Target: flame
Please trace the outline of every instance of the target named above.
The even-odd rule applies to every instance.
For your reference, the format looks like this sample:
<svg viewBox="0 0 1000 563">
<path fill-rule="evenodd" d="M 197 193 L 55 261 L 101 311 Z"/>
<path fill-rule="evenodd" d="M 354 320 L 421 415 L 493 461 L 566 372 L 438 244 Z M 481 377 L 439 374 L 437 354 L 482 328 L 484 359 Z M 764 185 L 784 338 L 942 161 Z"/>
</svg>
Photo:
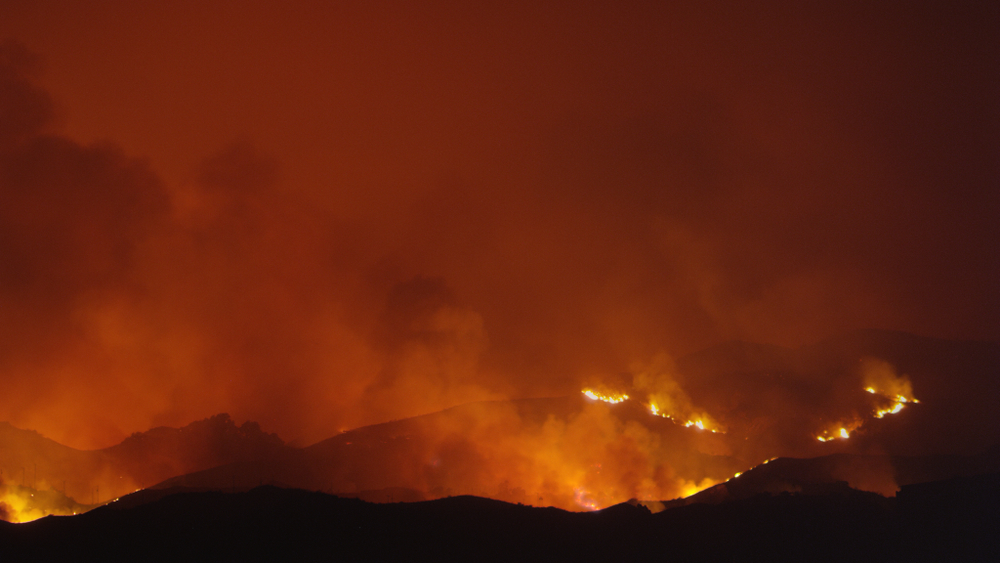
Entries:
<svg viewBox="0 0 1000 563">
<path fill-rule="evenodd" d="M 739 477 L 744 473 L 742 472 L 736 472 L 733 476 L 727 479 L 726 480 L 725 482 L 727 483 Z"/>
<path fill-rule="evenodd" d="M 884 361 L 871 358 L 864 358 L 861 367 L 866 383 L 865 391 L 871 394 L 881 396 L 896 403 L 914 403 L 919 402 L 913 396 L 911 383 L 906 375 L 898 375 L 893 366 Z"/>
<path fill-rule="evenodd" d="M 827 430 L 816 436 L 816 439 L 821 442 L 827 442 L 836 439 L 848 439 L 854 430 L 861 425 L 860 421 L 849 425 L 840 425 L 832 430 L 833 431 Z"/>
<path fill-rule="evenodd" d="M 626 394 L 611 395 L 599 393 L 590 389 L 585 389 L 581 392 L 589 398 L 593 400 L 597 400 L 613 404 L 621 403 L 630 397 Z"/>
<path fill-rule="evenodd" d="M 578 487 L 574 489 L 574 500 L 578 506 L 590 511 L 598 510 L 601 506 L 594 499 L 590 498 L 589 493 L 583 489 Z"/>
<path fill-rule="evenodd" d="M 57 491 L 51 489 L 45 490 L 37 490 L 30 487 L 15 485 L 7 485 L 0 481 L 0 519 L 15 523 L 23 523 L 33 521 L 49 515 L 71 515 L 86 511 L 93 507 L 86 507 L 78 504 Z"/>
<path fill-rule="evenodd" d="M 706 422 L 704 418 L 688 419 L 680 424 L 686 427 L 694 427 L 700 430 L 707 430 L 713 433 L 726 433 L 720 427 L 711 425 L 711 423 Z M 654 415 L 663 417 L 675 422 L 678 421 L 672 416 L 662 411 L 654 402 L 649 405 L 650 412 Z"/>
<path fill-rule="evenodd" d="M 907 396 L 899 393 L 893 394 L 882 389 L 877 389 L 873 387 L 869 387 L 865 389 L 869 393 L 890 399 L 892 402 L 891 406 L 877 409 L 874 414 L 875 418 L 883 419 L 886 415 L 899 413 L 903 409 L 906 404 L 915 403 L 920 403 L 917 399 L 911 396 Z M 909 389 L 908 385 L 903 387 Z"/>
<path fill-rule="evenodd" d="M 691 481 L 682 482 L 680 490 L 681 494 L 680 498 L 686 498 L 698 493 L 719 483 L 720 482 L 709 478 L 706 478 L 699 482 Z"/>
<path fill-rule="evenodd" d="M 901 411 L 904 406 L 904 402 L 896 402 L 892 407 L 884 409 L 880 409 L 875 412 L 875 417 L 880 419 L 889 414 L 895 414 Z"/>
<path fill-rule="evenodd" d="M 897 414 L 908 404 L 920 402 L 909 393 L 910 385 L 908 381 L 899 379 L 890 381 L 893 387 L 904 389 L 907 394 L 889 392 L 880 387 L 870 386 L 865 387 L 864 391 L 875 396 L 885 398 L 891 401 L 890 405 L 886 407 L 876 408 L 873 414 L 874 418 L 881 419 L 890 414 Z M 857 421 L 848 425 L 839 425 L 831 430 L 826 430 L 815 437 L 819 442 L 826 442 L 836 439 L 848 439 L 853 431 L 862 425 L 864 421 Z"/>
</svg>

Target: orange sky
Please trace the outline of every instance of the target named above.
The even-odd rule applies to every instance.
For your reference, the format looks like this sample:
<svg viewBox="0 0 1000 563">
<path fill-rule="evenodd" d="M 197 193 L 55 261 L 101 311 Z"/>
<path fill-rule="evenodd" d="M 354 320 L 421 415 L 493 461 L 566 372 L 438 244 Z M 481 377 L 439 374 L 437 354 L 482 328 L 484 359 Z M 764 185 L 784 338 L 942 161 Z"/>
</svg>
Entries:
<svg viewBox="0 0 1000 563">
<path fill-rule="evenodd" d="M 0 418 L 82 448 L 106 445 L 156 424 L 180 425 L 222 411 L 306 443 L 354 426 L 422 413 L 473 400 L 575 393 L 584 378 L 617 373 L 664 352 L 675 357 L 730 338 L 798 346 L 852 328 L 886 328 L 945 338 L 1000 339 L 1000 228 L 1000 14 L 988 3 L 773 2 L 759 11 L 736 1 L 683 8 L 621 2 L 430 2 L 404 7 L 394 2 L 62 2 L 14 0 L 0 4 L 0 108 Z"/>
</svg>

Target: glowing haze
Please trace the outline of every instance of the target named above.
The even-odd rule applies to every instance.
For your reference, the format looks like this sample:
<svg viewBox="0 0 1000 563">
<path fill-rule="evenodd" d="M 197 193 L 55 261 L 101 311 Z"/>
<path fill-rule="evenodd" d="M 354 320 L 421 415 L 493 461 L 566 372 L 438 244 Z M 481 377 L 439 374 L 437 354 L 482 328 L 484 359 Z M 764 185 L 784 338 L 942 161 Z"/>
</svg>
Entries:
<svg viewBox="0 0 1000 563">
<path fill-rule="evenodd" d="M 946 338 L 999 339 L 1000 128 L 997 8 L 987 3 L 930 2 L 896 8 L 862 2 L 773 2 L 759 11 L 738 3 L 705 2 L 687 8 L 616 2 L 473 3 L 282 2 L 59 3 L 4 1 L 0 12 L 0 140 L 0 419 L 75 447 L 101 448 L 154 425 L 180 426 L 223 411 L 304 445 L 357 426 L 417 415 L 477 400 L 568 395 L 627 374 L 643 400 L 704 426 L 712 415 L 661 375 L 671 359 L 730 338 L 797 346 L 851 328 L 887 328 Z M 882 410 L 916 397 L 873 363 L 868 369 Z"/>
</svg>

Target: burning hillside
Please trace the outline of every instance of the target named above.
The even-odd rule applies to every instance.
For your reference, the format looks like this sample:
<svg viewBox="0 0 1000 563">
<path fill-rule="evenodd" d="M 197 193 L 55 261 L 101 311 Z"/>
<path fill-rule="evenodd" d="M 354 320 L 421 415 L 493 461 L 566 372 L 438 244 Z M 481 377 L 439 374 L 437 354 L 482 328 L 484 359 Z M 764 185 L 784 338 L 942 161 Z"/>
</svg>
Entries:
<svg viewBox="0 0 1000 563">
<path fill-rule="evenodd" d="M 177 475 L 202 470 L 237 461 L 256 460 L 279 454 L 286 448 L 276 435 L 263 433 L 254 422 L 237 427 L 228 415 L 222 414 L 178 429 L 161 427 L 131 436 L 118 445 L 100 450 L 83 451 L 64 446 L 30 431 L 16 429 L 5 423 L 0 423 L 0 479 L 5 479 L 0 502 L 5 503 L 8 521 L 25 521 L 51 514 L 65 515 L 86 510 Z"/>
<path fill-rule="evenodd" d="M 907 2 L 387 1 L 181 2 L 0 0 L 0 521 L 0 553 L 12 557 L 4 539 L 65 526 L 64 546 L 135 532 L 111 514 L 164 500 L 170 515 L 187 500 L 162 498 L 183 489 L 220 508 L 193 516 L 224 528 L 238 503 L 299 497 L 296 488 L 357 499 L 332 503 L 341 514 L 316 526 L 275 510 L 270 517 L 322 535 L 331 521 L 360 545 L 398 534 L 385 523 L 425 500 L 431 513 L 468 502 L 478 510 L 589 524 L 556 559 L 585 560 L 594 522 L 612 522 L 621 538 L 669 521 L 669 546 L 600 552 L 602 560 L 696 559 L 670 551 L 704 527 L 715 544 L 753 541 L 760 521 L 797 531 L 784 545 L 849 536 L 883 548 L 897 523 L 893 495 L 921 477 L 953 478 L 971 466 L 990 473 L 1000 438 L 1000 113 L 1000 9 L 982 0 Z M 672 504 L 719 501 L 744 535 L 706 525 L 700 506 L 649 514 Z M 111 536 L 81 530 L 80 522 L 117 526 Z M 464 560 L 489 559 L 497 543 L 476 547 Z M 164 537 L 191 537 L 167 521 Z M 777 518 L 754 520 L 760 505 Z M 516 525 L 489 537 L 519 536 Z"/>
<path fill-rule="evenodd" d="M 77 451 L 8 425 L 0 435 L 3 475 L 21 474 L 34 491 L 59 491 L 80 502 L 104 502 L 141 487 L 182 486 L 223 490 L 244 490 L 267 482 L 379 500 L 431 498 L 468 494 L 525 504 L 589 511 L 635 498 L 653 501 L 691 496 L 778 457 L 810 458 L 838 453 L 897 455 L 878 467 L 863 464 L 849 475 L 851 485 L 889 495 L 895 490 L 898 455 L 977 453 L 996 439 L 988 397 L 998 397 L 992 377 L 1000 358 L 995 347 L 970 347 L 963 343 L 934 342 L 893 334 L 888 347 L 881 334 L 870 334 L 845 349 L 843 339 L 799 350 L 779 350 L 766 361 L 740 359 L 747 347 L 738 344 L 670 363 L 662 356 L 602 383 L 593 381 L 576 394 L 561 398 L 471 403 L 431 414 L 351 430 L 304 448 L 290 447 L 252 423 L 239 426 L 223 415 L 176 429 L 158 428 L 105 450 Z M 965 426 L 940 415 L 964 404 L 979 423 Z M 954 385 L 955 358 L 960 358 L 967 384 Z"/>
<path fill-rule="evenodd" d="M 99 506 L 94 504 L 84 505 L 67 496 L 63 492 L 51 488 L 39 489 L 22 485 L 10 484 L 0 479 L 0 520 L 16 523 L 28 522 L 51 515 L 69 516 L 83 513 Z"/>
</svg>

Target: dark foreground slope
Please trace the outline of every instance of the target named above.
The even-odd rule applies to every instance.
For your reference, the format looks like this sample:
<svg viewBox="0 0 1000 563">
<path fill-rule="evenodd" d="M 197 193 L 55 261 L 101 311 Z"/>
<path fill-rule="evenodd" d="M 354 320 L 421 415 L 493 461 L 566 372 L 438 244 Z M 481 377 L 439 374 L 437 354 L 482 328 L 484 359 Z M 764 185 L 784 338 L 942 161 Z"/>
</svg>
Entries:
<svg viewBox="0 0 1000 563">
<path fill-rule="evenodd" d="M 692 505 L 652 514 L 643 507 L 623 504 L 595 513 L 572 513 L 550 508 L 535 508 L 474 497 L 454 497 L 418 503 L 374 504 L 305 491 L 262 487 L 243 493 L 181 493 L 129 508 L 104 507 L 78 517 L 50 517 L 24 525 L 0 523 L 0 543 L 6 557 L 36 560 L 70 559 L 187 560 L 300 560 L 359 561 L 411 560 L 516 561 L 530 560 L 597 561 L 656 560 L 685 561 L 834 561 L 995 560 L 1000 553 L 995 531 L 1000 512 L 1000 476 L 990 475 L 905 487 L 895 501 L 859 491 L 825 495 L 762 495 L 718 505 Z"/>
</svg>

